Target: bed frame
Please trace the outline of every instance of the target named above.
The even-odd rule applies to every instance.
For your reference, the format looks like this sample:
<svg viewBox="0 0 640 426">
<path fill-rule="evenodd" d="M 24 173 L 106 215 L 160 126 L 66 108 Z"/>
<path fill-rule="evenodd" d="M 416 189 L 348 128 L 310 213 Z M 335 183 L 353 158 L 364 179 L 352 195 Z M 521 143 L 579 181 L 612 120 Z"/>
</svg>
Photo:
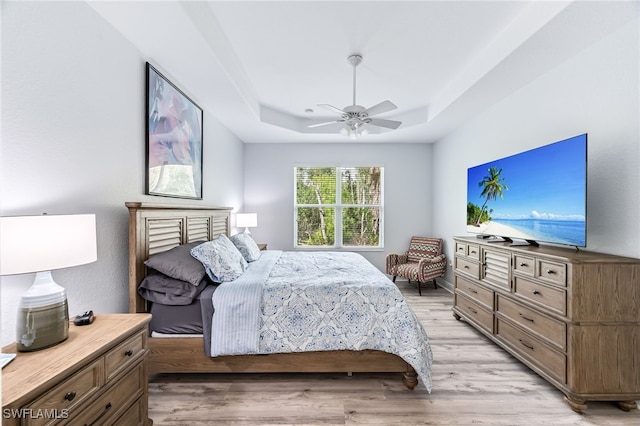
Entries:
<svg viewBox="0 0 640 426">
<path fill-rule="evenodd" d="M 401 358 L 393 354 L 375 350 L 314 352 L 275 354 L 209 357 L 205 355 L 203 339 L 198 337 L 154 338 L 149 336 L 149 373 L 222 373 L 345 372 L 393 372 L 402 373 L 404 384 L 411 390 L 418 384 L 416 371 Z M 129 210 L 129 311 L 133 313 L 148 312 L 147 302 L 138 294 L 137 287 L 148 272 L 143 262 L 154 254 L 166 251 L 178 245 L 201 240 L 210 240 L 221 234 L 230 235 L 230 218 L 231 208 L 196 205 L 175 205 L 134 202 L 124 203 Z"/>
</svg>

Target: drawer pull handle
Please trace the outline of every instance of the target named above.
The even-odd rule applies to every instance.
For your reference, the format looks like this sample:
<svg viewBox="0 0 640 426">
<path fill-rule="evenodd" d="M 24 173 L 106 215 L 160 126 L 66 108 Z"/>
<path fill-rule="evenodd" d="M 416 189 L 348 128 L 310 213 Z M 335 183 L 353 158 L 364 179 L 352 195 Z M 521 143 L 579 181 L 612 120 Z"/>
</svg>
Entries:
<svg viewBox="0 0 640 426">
<path fill-rule="evenodd" d="M 547 269 L 546 272 L 547 274 L 551 275 L 556 274 L 556 271 L 555 271 L 551 269 Z"/>
<path fill-rule="evenodd" d="M 132 356 L 133 354 L 133 350 L 129 349 L 128 350 L 124 352 L 124 355 L 128 357 Z"/>
<path fill-rule="evenodd" d="M 97 422 L 112 408 L 112 404 L 113 403 L 109 402 L 105 405 L 105 407 L 102 413 L 92 422 L 88 424 L 84 423 L 86 424 L 83 426 L 92 426 L 100 423 Z"/>
<path fill-rule="evenodd" d="M 472 288 L 468 288 L 469 291 L 475 294 L 479 293 L 478 292 Z"/>
<path fill-rule="evenodd" d="M 522 339 L 518 339 L 521 344 L 527 348 L 531 350 L 534 350 L 534 347 L 525 343 Z"/>
<path fill-rule="evenodd" d="M 518 266 L 523 267 L 527 267 L 528 265 L 528 264 L 523 262 Z"/>
<path fill-rule="evenodd" d="M 521 313 L 519 313 L 520 318 L 521 317 L 525 320 L 532 322 L 534 322 L 534 319 L 531 319 L 527 317 Z"/>
<path fill-rule="evenodd" d="M 76 392 L 74 391 L 69 391 L 64 397 L 65 400 L 69 401 L 73 401 L 73 400 L 76 396 Z"/>
<path fill-rule="evenodd" d="M 476 251 L 474 250 L 469 253 L 473 254 L 476 254 Z"/>
<path fill-rule="evenodd" d="M 469 309 L 472 313 L 476 314 L 478 313 L 477 310 L 473 309 L 472 307 L 468 307 L 468 311 Z"/>
<path fill-rule="evenodd" d="M 462 267 L 465 269 L 469 269 L 469 266 L 465 265 Z"/>
<path fill-rule="evenodd" d="M 533 294 L 536 295 L 540 295 L 541 293 L 541 292 L 537 290 L 533 290 Z"/>
</svg>

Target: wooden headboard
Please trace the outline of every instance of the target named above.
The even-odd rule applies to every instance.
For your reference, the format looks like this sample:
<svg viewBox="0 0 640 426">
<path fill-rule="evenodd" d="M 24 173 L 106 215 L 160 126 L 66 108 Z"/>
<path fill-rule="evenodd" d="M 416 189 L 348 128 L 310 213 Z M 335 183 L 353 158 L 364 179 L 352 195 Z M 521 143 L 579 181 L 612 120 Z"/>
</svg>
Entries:
<svg viewBox="0 0 640 426">
<path fill-rule="evenodd" d="M 147 269 L 144 263 L 151 255 L 166 251 L 179 245 L 195 241 L 210 240 L 221 234 L 230 235 L 230 213 L 233 208 L 196 205 L 181 205 L 159 204 L 136 202 L 126 202 L 125 204 L 129 211 L 129 312 L 133 313 L 142 312 L 147 312 L 147 302 L 138 295 L 137 287 L 146 275 Z"/>
</svg>

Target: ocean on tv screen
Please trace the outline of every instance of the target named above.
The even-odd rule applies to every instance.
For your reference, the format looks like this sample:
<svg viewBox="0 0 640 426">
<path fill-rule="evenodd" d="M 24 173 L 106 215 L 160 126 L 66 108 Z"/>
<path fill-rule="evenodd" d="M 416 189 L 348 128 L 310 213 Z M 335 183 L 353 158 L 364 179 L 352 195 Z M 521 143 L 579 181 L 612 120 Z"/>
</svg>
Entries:
<svg viewBox="0 0 640 426">
<path fill-rule="evenodd" d="M 517 239 L 520 232 L 528 238 L 521 238 L 543 242 L 553 242 L 563 244 L 581 246 L 585 246 L 585 222 L 574 220 L 560 220 L 531 218 L 525 219 L 496 219 L 490 221 L 512 228 L 515 232 L 511 232 L 507 235 Z"/>
</svg>

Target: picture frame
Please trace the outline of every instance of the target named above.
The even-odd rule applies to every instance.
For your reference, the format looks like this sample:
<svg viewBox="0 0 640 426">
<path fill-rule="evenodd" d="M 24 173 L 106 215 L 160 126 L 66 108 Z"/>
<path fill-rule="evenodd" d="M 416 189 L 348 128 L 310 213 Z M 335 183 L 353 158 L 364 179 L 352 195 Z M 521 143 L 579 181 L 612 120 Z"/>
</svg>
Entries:
<svg viewBox="0 0 640 426">
<path fill-rule="evenodd" d="M 194 199 L 202 199 L 203 149 L 203 110 L 168 79 L 147 61 L 146 66 L 146 167 L 145 179 L 146 195 Z"/>
</svg>

